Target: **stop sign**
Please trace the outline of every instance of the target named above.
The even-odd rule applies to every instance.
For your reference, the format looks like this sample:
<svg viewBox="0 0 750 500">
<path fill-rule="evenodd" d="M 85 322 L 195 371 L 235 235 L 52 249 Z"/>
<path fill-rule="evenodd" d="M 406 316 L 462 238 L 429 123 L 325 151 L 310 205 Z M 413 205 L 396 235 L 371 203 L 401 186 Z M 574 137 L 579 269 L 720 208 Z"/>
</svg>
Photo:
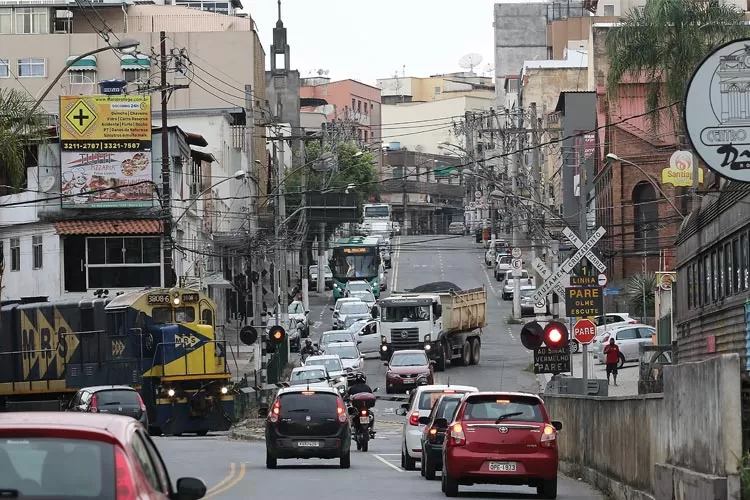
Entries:
<svg viewBox="0 0 750 500">
<path fill-rule="evenodd" d="M 591 320 L 587 319 L 580 319 L 575 323 L 573 330 L 573 337 L 581 344 L 588 344 L 592 342 L 596 335 L 596 326 Z"/>
</svg>

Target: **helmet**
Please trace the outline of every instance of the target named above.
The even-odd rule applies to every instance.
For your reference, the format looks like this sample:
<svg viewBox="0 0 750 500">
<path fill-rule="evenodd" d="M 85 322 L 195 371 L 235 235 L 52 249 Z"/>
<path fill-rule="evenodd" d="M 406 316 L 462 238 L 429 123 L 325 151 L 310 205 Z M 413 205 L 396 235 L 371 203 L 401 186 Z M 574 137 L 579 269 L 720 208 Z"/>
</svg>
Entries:
<svg viewBox="0 0 750 500">
<path fill-rule="evenodd" d="M 356 383 L 360 383 L 362 384 L 366 383 L 366 377 L 364 373 L 357 373 L 355 377 L 355 379 Z"/>
<path fill-rule="evenodd" d="M 307 345 L 311 345 L 312 344 L 312 340 L 310 338 L 308 338 L 304 340 Z"/>
</svg>

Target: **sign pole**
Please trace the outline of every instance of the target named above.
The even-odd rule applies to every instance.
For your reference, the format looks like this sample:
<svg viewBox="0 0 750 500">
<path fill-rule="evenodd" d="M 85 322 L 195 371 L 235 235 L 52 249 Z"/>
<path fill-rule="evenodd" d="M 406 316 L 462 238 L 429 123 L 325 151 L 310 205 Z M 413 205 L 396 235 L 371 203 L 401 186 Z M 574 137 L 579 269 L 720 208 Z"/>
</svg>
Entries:
<svg viewBox="0 0 750 500">
<path fill-rule="evenodd" d="M 169 151 L 168 112 L 167 106 L 168 102 L 166 41 L 166 32 L 160 31 L 161 97 L 161 119 L 162 123 L 161 134 L 161 159 L 162 191 L 161 195 L 163 216 L 162 217 L 163 231 L 162 236 L 163 258 L 163 280 L 165 287 L 173 287 L 173 268 L 171 242 L 172 219 L 171 204 L 170 162 Z"/>
</svg>

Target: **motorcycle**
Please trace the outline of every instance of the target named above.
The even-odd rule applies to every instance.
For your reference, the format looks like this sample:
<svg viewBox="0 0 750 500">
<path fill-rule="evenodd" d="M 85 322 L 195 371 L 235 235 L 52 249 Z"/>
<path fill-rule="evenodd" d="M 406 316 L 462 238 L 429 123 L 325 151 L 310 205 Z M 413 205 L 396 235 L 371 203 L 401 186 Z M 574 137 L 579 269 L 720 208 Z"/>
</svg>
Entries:
<svg viewBox="0 0 750 500">
<path fill-rule="evenodd" d="M 353 426 L 352 438 L 356 443 L 358 451 L 367 452 L 369 447 L 369 440 L 374 439 L 375 433 L 372 427 L 374 415 L 371 409 L 375 406 L 376 398 L 375 394 L 371 393 L 360 393 L 350 396 L 350 403 L 349 412 L 352 419 L 352 428 Z M 377 387 L 374 392 L 378 390 Z"/>
</svg>

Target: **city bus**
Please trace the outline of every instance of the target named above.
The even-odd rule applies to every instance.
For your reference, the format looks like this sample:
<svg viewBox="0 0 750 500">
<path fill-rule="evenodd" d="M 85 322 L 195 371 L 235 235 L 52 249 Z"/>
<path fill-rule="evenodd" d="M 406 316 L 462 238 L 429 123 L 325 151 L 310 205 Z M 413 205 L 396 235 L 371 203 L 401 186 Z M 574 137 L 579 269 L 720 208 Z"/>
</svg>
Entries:
<svg viewBox="0 0 750 500">
<path fill-rule="evenodd" d="M 370 283 L 374 296 L 379 298 L 380 288 L 380 267 L 381 261 L 379 243 L 379 238 L 373 237 L 350 237 L 336 240 L 333 245 L 330 267 L 333 275 L 333 294 L 334 300 L 342 297 L 347 281 L 358 280 L 363 280 Z"/>
</svg>

